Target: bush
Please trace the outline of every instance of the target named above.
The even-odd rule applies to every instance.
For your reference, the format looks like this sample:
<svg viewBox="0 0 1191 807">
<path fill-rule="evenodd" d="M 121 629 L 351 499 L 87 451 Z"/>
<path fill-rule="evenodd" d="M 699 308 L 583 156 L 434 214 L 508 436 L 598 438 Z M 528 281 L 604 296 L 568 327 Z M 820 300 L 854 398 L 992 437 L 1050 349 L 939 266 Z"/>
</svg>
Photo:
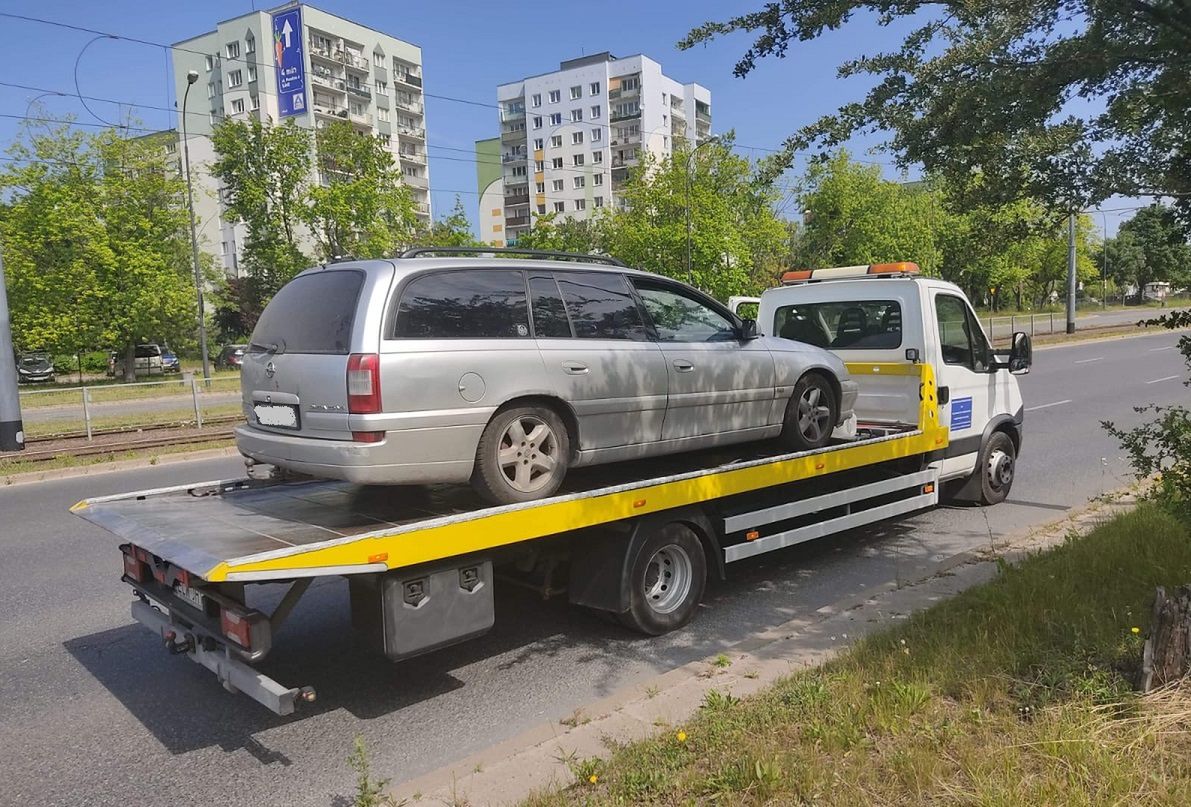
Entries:
<svg viewBox="0 0 1191 807">
<path fill-rule="evenodd" d="M 82 369 L 84 373 L 93 374 L 106 372 L 108 365 L 108 351 L 90 351 L 82 354 Z M 53 359 L 56 374 L 66 375 L 79 372 L 79 357 L 74 354 L 54 354 Z"/>
</svg>

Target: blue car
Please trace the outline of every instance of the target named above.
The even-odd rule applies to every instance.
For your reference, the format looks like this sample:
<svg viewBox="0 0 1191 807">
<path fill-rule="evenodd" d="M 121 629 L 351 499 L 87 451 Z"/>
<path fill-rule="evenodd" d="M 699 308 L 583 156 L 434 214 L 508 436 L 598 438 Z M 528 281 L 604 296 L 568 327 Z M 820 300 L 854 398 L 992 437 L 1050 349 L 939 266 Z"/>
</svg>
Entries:
<svg viewBox="0 0 1191 807">
<path fill-rule="evenodd" d="M 162 369 L 163 373 L 176 373 L 181 372 L 180 361 L 176 354 L 167 348 L 163 348 L 161 353 Z"/>
</svg>

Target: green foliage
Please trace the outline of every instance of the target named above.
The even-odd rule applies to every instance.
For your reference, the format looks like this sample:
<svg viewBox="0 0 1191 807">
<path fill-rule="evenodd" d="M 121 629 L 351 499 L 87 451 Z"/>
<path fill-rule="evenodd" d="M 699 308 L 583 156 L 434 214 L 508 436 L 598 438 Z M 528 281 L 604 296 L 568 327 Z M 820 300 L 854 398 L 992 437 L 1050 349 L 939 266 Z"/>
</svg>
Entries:
<svg viewBox="0 0 1191 807">
<path fill-rule="evenodd" d="M 316 165 L 319 181 L 310 187 L 304 218 L 318 244 L 319 257 L 324 260 L 347 255 L 357 258 L 374 258 L 392 255 L 411 243 L 417 223 L 412 196 L 391 153 L 377 138 L 360 134 L 350 123 L 337 121 L 318 130 L 316 138 Z"/>
<path fill-rule="evenodd" d="M 736 31 L 756 32 L 756 38 L 736 66 L 736 75 L 744 77 L 766 56 L 784 57 L 791 49 L 861 18 L 899 31 L 900 48 L 844 61 L 837 70 L 841 78 L 861 76 L 870 88 L 861 100 L 849 102 L 789 137 L 784 162 L 788 166 L 795 151 L 817 145 L 831 150 L 855 135 L 881 129 L 891 133 L 889 145 L 903 166 L 922 164 L 928 174 L 962 186 L 978 166 L 982 179 L 976 193 L 991 207 L 1023 199 L 1038 199 L 1056 218 L 1118 194 L 1172 196 L 1185 226 L 1191 223 L 1191 143 L 1187 136 L 1186 110 L 1191 107 L 1191 85 L 1186 76 L 1186 55 L 1191 49 L 1191 31 L 1186 3 L 1156 0 L 1024 0 L 1012 3 L 960 0 L 889 2 L 885 0 L 787 0 L 720 22 L 709 22 L 692 30 L 679 45 L 684 49 Z"/>
<path fill-rule="evenodd" d="M 129 138 L 114 128 L 86 134 L 64 124 L 26 128 L 8 151 L 12 160 L 0 175 L 0 188 L 9 197 L 0 221 L 16 344 L 22 349 L 41 348 L 64 354 L 109 344 L 129 353 L 136 343 L 149 340 L 177 343 L 193 338 L 195 307 L 184 183 L 156 142 Z"/>
<path fill-rule="evenodd" d="M 579 253 L 601 253 L 605 247 L 608 237 L 606 216 L 595 214 L 589 219 L 559 218 L 556 213 L 549 213 L 534 219 L 531 229 L 517 239 L 516 246 L 522 248 Z"/>
<path fill-rule="evenodd" d="M 82 372 L 86 374 L 105 373 L 108 367 L 108 353 L 104 351 L 89 351 L 79 354 L 56 354 L 52 357 L 56 373 L 61 376 L 68 376 L 79 372 L 81 362 Z"/>
<path fill-rule="evenodd" d="M 379 780 L 373 778 L 367 750 L 363 738 L 359 736 L 354 739 L 353 749 L 348 758 L 349 765 L 356 774 L 357 778 L 356 792 L 352 803 L 353 807 L 398 807 L 399 803 L 385 791 L 389 783 L 388 779 Z"/>
<path fill-rule="evenodd" d="M 1155 204 L 1140 210 L 1130 219 L 1122 224 L 1116 237 L 1107 241 L 1105 245 L 1108 269 L 1121 285 L 1132 284 L 1140 291 L 1150 282 L 1165 281 L 1180 285 L 1191 284 L 1191 247 L 1171 208 Z"/>
<path fill-rule="evenodd" d="M 432 225 L 417 236 L 417 244 L 423 246 L 454 247 L 482 246 L 481 242 L 473 236 L 470 222 L 460 198 L 457 194 L 451 213 L 445 217 L 435 221 Z"/>
</svg>

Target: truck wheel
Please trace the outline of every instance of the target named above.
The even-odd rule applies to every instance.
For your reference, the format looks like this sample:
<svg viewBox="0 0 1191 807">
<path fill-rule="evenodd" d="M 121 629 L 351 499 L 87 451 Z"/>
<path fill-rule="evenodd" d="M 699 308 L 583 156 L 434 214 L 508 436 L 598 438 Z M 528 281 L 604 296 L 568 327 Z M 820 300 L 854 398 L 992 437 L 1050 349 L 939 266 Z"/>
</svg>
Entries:
<svg viewBox="0 0 1191 807">
<path fill-rule="evenodd" d="M 821 448 L 828 443 L 838 421 L 839 410 L 831 384 L 821 374 L 812 372 L 803 376 L 796 384 L 786 410 L 780 441 L 790 450 L 803 451 Z"/>
<path fill-rule="evenodd" d="M 666 525 L 643 543 L 631 569 L 628 583 L 630 587 L 630 609 L 619 617 L 625 626 L 647 635 L 658 635 L 678 629 L 691 620 L 702 598 L 706 583 L 707 565 L 702 544 L 697 535 L 686 525 L 674 522 Z"/>
<path fill-rule="evenodd" d="M 479 441 L 472 479 L 472 486 L 481 497 L 495 504 L 517 503 L 545 498 L 555 493 L 566 475 L 570 457 L 569 434 L 560 417 L 551 409 L 536 405 L 525 405 L 498 412 L 488 424 Z"/>
<path fill-rule="evenodd" d="M 979 503 L 986 506 L 1000 503 L 1008 496 L 1013 482 L 1016 462 L 1016 451 L 1012 440 L 1005 432 L 997 431 L 992 434 L 981 450 L 975 471 L 981 478 Z"/>
</svg>

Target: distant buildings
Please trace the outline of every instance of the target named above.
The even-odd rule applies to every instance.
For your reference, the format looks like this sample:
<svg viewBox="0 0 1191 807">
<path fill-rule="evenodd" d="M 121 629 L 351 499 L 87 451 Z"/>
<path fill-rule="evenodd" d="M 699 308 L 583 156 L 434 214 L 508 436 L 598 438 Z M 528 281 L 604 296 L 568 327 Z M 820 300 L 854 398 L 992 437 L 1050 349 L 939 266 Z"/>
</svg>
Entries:
<svg viewBox="0 0 1191 807">
<path fill-rule="evenodd" d="M 514 244 L 536 217 L 550 213 L 583 219 L 602 207 L 620 204 L 618 193 L 630 169 L 646 150 L 660 157 L 671 153 L 676 141 L 701 142 L 711 135 L 711 97 L 708 89 L 694 83 L 681 84 L 663 74 L 660 64 L 641 54 L 619 59 L 607 52 L 561 62 L 559 70 L 497 86 L 497 97 L 500 108 L 500 137 L 476 141 L 477 176 L 480 196 L 479 237 L 493 245 Z"/>
<path fill-rule="evenodd" d="M 191 87 L 185 123 L 190 137 L 190 159 L 196 185 L 195 208 L 205 249 L 213 250 L 227 273 L 237 276 L 245 234 L 243 226 L 225 220 L 217 182 L 208 171 L 215 156 L 209 136 L 215 123 L 225 118 L 279 122 L 290 117 L 303 127 L 315 129 L 337 120 L 348 121 L 361 132 L 376 136 L 393 152 L 413 193 L 419 214 L 427 223 L 431 216 L 421 51 L 419 47 L 306 4 L 291 3 L 268 11 L 254 12 L 216 23 L 215 30 L 176 43 L 172 51 L 175 92 L 180 108 L 191 69 L 197 71 L 200 79 Z"/>
</svg>

